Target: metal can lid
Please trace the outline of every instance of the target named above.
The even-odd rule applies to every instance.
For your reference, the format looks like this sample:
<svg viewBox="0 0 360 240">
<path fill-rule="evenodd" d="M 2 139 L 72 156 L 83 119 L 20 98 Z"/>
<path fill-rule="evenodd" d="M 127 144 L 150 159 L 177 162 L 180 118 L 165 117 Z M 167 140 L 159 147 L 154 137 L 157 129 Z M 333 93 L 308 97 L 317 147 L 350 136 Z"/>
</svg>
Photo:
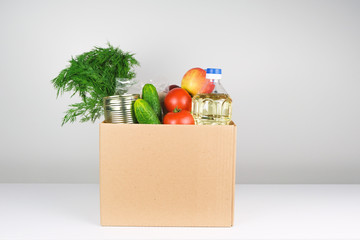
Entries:
<svg viewBox="0 0 360 240">
<path fill-rule="evenodd" d="M 131 103 L 131 102 L 136 100 L 136 99 L 140 98 L 140 94 L 126 94 L 124 95 L 116 95 L 104 97 L 103 100 L 105 105 L 109 105 L 116 104 L 124 102 L 128 102 Z"/>
</svg>

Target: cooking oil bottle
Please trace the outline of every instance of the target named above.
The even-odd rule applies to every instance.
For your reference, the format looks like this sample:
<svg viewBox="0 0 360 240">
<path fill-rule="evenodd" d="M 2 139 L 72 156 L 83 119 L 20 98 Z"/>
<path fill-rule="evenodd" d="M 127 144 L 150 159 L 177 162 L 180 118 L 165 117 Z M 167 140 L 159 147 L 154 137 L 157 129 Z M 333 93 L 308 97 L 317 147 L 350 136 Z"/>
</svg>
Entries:
<svg viewBox="0 0 360 240">
<path fill-rule="evenodd" d="M 199 93 L 193 96 L 192 103 L 192 114 L 197 125 L 227 125 L 231 122 L 232 108 L 232 100 L 227 93 L 223 87 L 220 82 L 222 74 L 221 69 L 212 68 L 208 68 L 206 71 L 206 78 L 209 82 Z"/>
</svg>

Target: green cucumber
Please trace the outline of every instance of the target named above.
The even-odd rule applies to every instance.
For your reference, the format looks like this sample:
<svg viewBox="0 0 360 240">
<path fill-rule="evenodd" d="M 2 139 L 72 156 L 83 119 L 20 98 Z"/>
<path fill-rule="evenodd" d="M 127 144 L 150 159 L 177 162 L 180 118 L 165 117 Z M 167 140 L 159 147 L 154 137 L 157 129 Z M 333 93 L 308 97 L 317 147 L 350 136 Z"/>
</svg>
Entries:
<svg viewBox="0 0 360 240">
<path fill-rule="evenodd" d="M 162 117 L 162 110 L 160 102 L 158 93 L 154 85 L 150 84 L 145 84 L 142 90 L 142 99 L 146 100 L 150 105 L 156 114 L 159 120 L 160 119 L 161 121 Z"/>
<path fill-rule="evenodd" d="M 141 124 L 161 124 L 160 120 L 159 119 L 154 111 L 148 102 L 143 99 L 137 99 L 134 104 L 134 110 L 137 121 Z"/>
</svg>

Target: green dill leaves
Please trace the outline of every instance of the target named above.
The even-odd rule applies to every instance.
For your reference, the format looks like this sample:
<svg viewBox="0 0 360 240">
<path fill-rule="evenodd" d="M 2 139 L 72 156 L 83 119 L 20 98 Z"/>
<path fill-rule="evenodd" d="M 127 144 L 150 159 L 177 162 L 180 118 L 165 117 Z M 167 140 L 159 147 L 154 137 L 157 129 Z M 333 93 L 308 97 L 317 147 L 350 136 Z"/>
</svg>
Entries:
<svg viewBox="0 0 360 240">
<path fill-rule="evenodd" d="M 77 94 L 82 98 L 82 102 L 69 105 L 69 108 L 66 112 L 61 125 L 70 122 L 74 122 L 78 120 L 81 122 L 94 121 L 100 118 L 103 114 L 103 97 L 114 95 L 115 91 L 117 78 L 132 79 L 135 77 L 134 67 L 139 65 L 138 61 L 134 58 L 134 54 L 123 51 L 108 44 L 107 48 L 96 47 L 92 50 L 75 57 L 69 61 L 70 65 L 59 73 L 60 74 L 51 81 L 57 92 L 57 97 L 65 92 L 71 92 L 73 96 Z"/>
</svg>

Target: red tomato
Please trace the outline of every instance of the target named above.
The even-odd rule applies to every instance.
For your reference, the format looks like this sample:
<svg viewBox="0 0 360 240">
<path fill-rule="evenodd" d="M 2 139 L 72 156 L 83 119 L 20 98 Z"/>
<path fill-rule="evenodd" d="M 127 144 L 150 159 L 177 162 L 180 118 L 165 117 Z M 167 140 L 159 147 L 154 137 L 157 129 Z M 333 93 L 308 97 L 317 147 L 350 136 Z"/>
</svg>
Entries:
<svg viewBox="0 0 360 240">
<path fill-rule="evenodd" d="M 188 92 L 185 90 L 181 88 L 173 88 L 166 96 L 164 102 L 166 109 L 170 112 L 174 111 L 177 107 L 177 109 L 186 110 L 190 112 L 191 110 L 192 99 Z"/>
<path fill-rule="evenodd" d="M 190 112 L 186 110 L 178 110 L 180 111 L 175 110 L 174 112 L 170 112 L 165 115 L 163 119 L 163 123 L 166 124 L 181 124 L 194 125 L 194 119 Z"/>
</svg>

